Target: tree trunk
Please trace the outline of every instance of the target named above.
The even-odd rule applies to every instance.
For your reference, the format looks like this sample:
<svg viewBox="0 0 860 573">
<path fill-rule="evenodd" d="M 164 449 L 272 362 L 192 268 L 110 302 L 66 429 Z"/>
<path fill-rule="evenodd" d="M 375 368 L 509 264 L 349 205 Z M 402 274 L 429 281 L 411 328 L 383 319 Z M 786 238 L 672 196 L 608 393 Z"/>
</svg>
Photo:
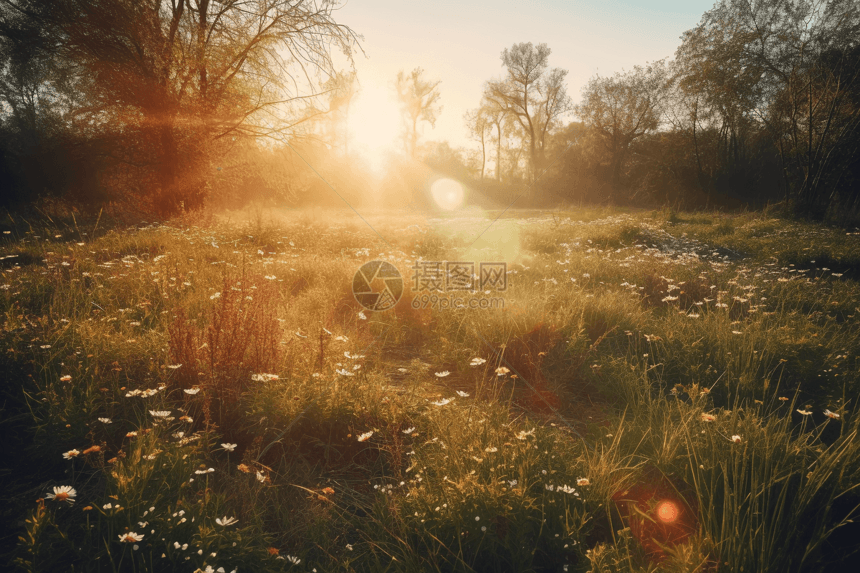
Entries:
<svg viewBox="0 0 860 573">
<path fill-rule="evenodd" d="M 486 160 L 485 145 L 485 129 L 486 128 L 482 127 L 481 134 L 481 141 L 482 157 L 481 180 L 482 181 L 484 180 L 484 176 Z"/>
<path fill-rule="evenodd" d="M 497 128 L 498 135 L 497 142 L 497 149 L 496 160 L 497 164 L 496 169 L 496 178 L 500 183 L 502 178 L 501 173 L 501 166 L 502 140 L 501 121 L 496 124 Z"/>
</svg>

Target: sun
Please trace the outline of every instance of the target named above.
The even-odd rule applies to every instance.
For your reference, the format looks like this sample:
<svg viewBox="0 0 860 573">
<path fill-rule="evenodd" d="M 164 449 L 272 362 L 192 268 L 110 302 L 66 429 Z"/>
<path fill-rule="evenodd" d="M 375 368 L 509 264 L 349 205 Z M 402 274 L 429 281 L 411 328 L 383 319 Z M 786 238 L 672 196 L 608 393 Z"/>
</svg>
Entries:
<svg viewBox="0 0 860 573">
<path fill-rule="evenodd" d="M 348 127 L 352 147 L 368 159 L 374 169 L 378 170 L 386 153 L 395 150 L 400 133 L 399 105 L 391 89 L 372 83 L 363 84 L 349 112 Z"/>
</svg>

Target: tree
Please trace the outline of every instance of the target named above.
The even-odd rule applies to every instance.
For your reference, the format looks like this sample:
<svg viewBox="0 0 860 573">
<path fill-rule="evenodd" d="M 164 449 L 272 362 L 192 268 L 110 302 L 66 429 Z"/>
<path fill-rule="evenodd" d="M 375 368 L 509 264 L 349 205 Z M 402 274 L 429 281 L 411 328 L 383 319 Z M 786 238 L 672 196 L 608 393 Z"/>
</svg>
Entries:
<svg viewBox="0 0 860 573">
<path fill-rule="evenodd" d="M 856 65 L 860 32 L 860 7 L 854 0 L 722 0 L 705 14 L 700 25 L 686 34 L 679 53 L 686 58 L 684 81 L 725 117 L 749 115 L 766 128 L 781 157 L 787 198 L 794 202 L 799 212 L 808 215 L 822 216 L 844 186 L 844 174 L 851 168 L 860 129 L 860 108 L 855 101 L 860 85 L 860 67 Z"/>
<path fill-rule="evenodd" d="M 51 56 L 60 68 L 74 70 L 84 102 L 65 102 L 68 120 L 86 124 L 94 136 L 114 139 L 113 158 L 117 166 L 135 170 L 141 182 L 139 192 L 150 194 L 153 207 L 163 215 L 202 204 L 213 154 L 227 153 L 236 137 L 287 139 L 296 125 L 308 119 L 306 103 L 320 94 L 319 79 L 335 73 L 329 49 L 335 46 L 351 57 L 356 35 L 333 19 L 334 4 L 325 1 L 263 0 L 63 0 L 45 4 L 39 0 L 0 0 L 3 8 L 1 30 L 5 42 L 21 42 L 13 31 L 34 26 L 50 39 Z M 114 182 L 130 178 L 113 176 Z"/>
<path fill-rule="evenodd" d="M 412 158 L 416 158 L 419 122 L 427 121 L 433 127 L 442 108 L 438 103 L 441 95 L 438 89 L 440 81 L 431 81 L 423 79 L 424 70 L 420 67 L 415 69 L 408 75 L 402 71 L 398 73 L 395 85 L 396 91 L 401 104 L 401 111 L 404 122 L 404 133 L 403 137 L 405 150 Z"/>
<path fill-rule="evenodd" d="M 491 126 L 482 108 L 474 110 L 468 110 L 464 116 L 464 120 L 471 136 L 480 143 L 481 155 L 481 179 L 483 181 L 486 164 L 486 142 Z"/>
<path fill-rule="evenodd" d="M 660 105 L 665 85 L 665 69 L 661 61 L 644 68 L 636 66 L 632 72 L 618 73 L 611 77 L 594 76 L 582 90 L 582 101 L 576 108 L 577 115 L 590 127 L 596 131 L 610 157 L 610 163 L 613 185 L 618 186 L 621 172 L 632 142 L 638 138 L 657 129 L 660 121 Z"/>
<path fill-rule="evenodd" d="M 355 71 L 347 73 L 341 71 L 322 85 L 328 95 L 328 108 L 321 119 L 323 134 L 327 144 L 341 151 L 345 155 L 349 155 L 349 141 L 348 122 L 351 104 L 358 91 L 358 83 Z"/>
<path fill-rule="evenodd" d="M 535 180 L 545 163 L 545 151 L 548 133 L 559 125 L 562 117 L 570 111 L 571 104 L 566 92 L 565 79 L 568 71 L 557 68 L 547 69 L 550 50 L 545 43 L 535 47 L 531 42 L 516 44 L 502 52 L 501 59 L 507 71 L 505 79 L 488 81 L 484 90 L 484 96 L 491 106 L 506 115 L 514 118 L 525 134 L 528 142 L 531 178 Z"/>
<path fill-rule="evenodd" d="M 496 131 L 496 151 L 495 166 L 496 164 L 495 174 L 497 181 L 501 181 L 502 173 L 501 167 L 502 163 L 502 144 L 507 115 L 505 111 L 493 102 L 485 97 L 483 97 L 479 108 L 481 112 L 485 122 L 490 128 L 495 127 Z"/>
</svg>

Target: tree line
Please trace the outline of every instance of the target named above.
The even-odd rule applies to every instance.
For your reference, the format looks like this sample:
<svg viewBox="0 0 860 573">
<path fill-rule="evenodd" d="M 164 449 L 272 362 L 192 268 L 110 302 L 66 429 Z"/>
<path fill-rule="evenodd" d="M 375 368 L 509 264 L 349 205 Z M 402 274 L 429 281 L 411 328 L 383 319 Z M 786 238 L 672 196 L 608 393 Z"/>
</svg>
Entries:
<svg viewBox="0 0 860 573">
<path fill-rule="evenodd" d="M 582 90 L 581 102 L 573 106 L 564 89 L 565 71 L 547 66 L 550 50 L 546 45 L 517 44 L 501 53 L 505 77 L 486 82 L 480 106 L 465 115 L 466 124 L 480 146 L 480 179 L 486 179 L 488 157 L 492 159 L 496 181 L 527 181 L 533 196 L 545 202 L 555 200 L 636 203 L 672 203 L 689 207 L 761 203 L 786 200 L 803 216 L 857 215 L 860 184 L 860 5 L 851 0 L 721 0 L 703 16 L 698 26 L 684 34 L 673 59 L 655 62 L 609 76 L 594 76 Z M 571 115 L 579 121 L 564 123 Z"/>
<path fill-rule="evenodd" d="M 43 197 L 61 197 L 82 204 L 122 203 L 166 216 L 216 201 L 229 206 L 257 198 L 303 200 L 330 185 L 352 194 L 351 202 L 371 194 L 360 159 L 350 149 L 347 117 L 360 86 L 354 71 L 336 71 L 332 51 L 342 51 L 349 61 L 360 47 L 356 33 L 335 21 L 335 4 L 320 0 L 0 0 L 0 173 L 6 206 Z M 421 68 L 399 73 L 392 86 L 401 102 L 403 151 L 410 161 L 467 181 L 489 195 L 522 197 L 522 206 L 574 201 L 693 207 L 760 204 L 785 200 L 805 217 L 856 216 L 860 205 L 860 7 L 855 0 L 719 0 L 694 29 L 684 32 L 674 57 L 588 80 L 576 105 L 566 92 L 567 71 L 550 66 L 551 49 L 545 44 L 517 43 L 501 51 L 502 75 L 485 82 L 480 104 L 463 117 L 476 146 L 457 150 L 444 143 L 420 144 L 419 125 L 433 125 L 441 112 L 439 82 L 428 79 Z M 401 160 L 386 176 L 391 186 L 416 184 L 396 172 L 408 163 Z"/>
<path fill-rule="evenodd" d="M 0 175 L 9 191 L 4 198 L 7 204 L 47 196 L 62 196 L 84 203 L 120 201 L 164 216 L 200 207 L 206 198 L 240 187 L 276 194 L 290 191 L 289 174 L 283 167 L 281 144 L 303 136 L 301 127 L 320 113 L 315 101 L 326 93 L 325 83 L 336 76 L 331 50 L 341 50 L 350 61 L 359 44 L 353 30 L 334 21 L 334 4 L 321 0 L 0 0 L 0 101 L 3 107 L 0 128 Z"/>
</svg>

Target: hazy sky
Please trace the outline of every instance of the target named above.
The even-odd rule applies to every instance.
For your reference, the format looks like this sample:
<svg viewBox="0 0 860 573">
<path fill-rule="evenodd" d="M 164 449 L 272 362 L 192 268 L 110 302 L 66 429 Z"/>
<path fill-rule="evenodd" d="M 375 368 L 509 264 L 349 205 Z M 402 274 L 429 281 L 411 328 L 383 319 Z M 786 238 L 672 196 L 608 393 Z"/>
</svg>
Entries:
<svg viewBox="0 0 860 573">
<path fill-rule="evenodd" d="M 398 71 L 423 67 L 428 78 L 440 80 L 442 112 L 435 129 L 425 131 L 425 139 L 447 140 L 454 145 L 469 145 L 462 119 L 464 112 L 479 105 L 483 83 L 504 73 L 500 57 L 503 49 L 519 42 L 546 43 L 552 51 L 548 64 L 567 70 L 568 93 L 575 103 L 579 101 L 581 88 L 596 73 L 606 75 L 652 61 L 673 56 L 682 33 L 696 26 L 705 11 L 713 6 L 715 0 L 584 0 L 564 1 L 460 0 L 351 0 L 334 14 L 336 20 L 364 36 L 362 44 L 367 56 L 356 55 L 356 68 L 365 91 L 375 103 L 364 102 L 365 118 L 383 115 L 394 103 L 385 100 Z M 380 124 L 394 129 L 396 114 L 388 118 L 376 117 Z M 380 128 L 375 137 L 381 137 L 386 128 Z"/>
</svg>

